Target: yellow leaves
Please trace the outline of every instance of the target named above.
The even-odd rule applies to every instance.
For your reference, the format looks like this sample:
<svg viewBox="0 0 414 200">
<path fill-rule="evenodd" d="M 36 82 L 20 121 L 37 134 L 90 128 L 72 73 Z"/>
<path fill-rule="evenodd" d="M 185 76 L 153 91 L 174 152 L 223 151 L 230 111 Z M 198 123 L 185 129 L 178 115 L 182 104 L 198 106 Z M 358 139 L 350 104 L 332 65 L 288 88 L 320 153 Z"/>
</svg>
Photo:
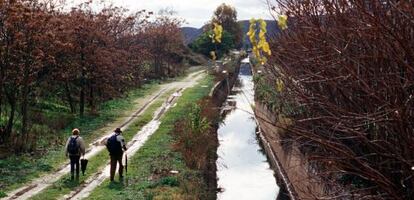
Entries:
<svg viewBox="0 0 414 200">
<path fill-rule="evenodd" d="M 250 24 L 248 33 L 247 34 L 252 45 L 252 50 L 255 56 L 259 61 L 262 65 L 267 62 L 267 58 L 262 54 L 266 54 L 270 56 L 271 54 L 270 46 L 266 39 L 267 27 L 267 23 L 262 19 L 255 20 L 254 18 L 250 20 Z M 258 39 L 255 32 L 259 32 L 258 37 Z M 259 26 L 259 30 L 257 30 L 257 23 Z"/>
<path fill-rule="evenodd" d="M 264 54 L 271 55 L 271 51 L 269 43 L 268 43 L 266 38 L 267 28 L 267 22 L 262 19 L 257 19 L 251 18 L 250 23 L 249 30 L 247 34 L 252 45 L 252 52 L 262 65 L 267 62 L 267 60 Z M 285 15 L 280 15 L 278 21 L 278 26 L 283 30 L 284 30 L 288 28 L 287 23 L 287 19 L 289 18 Z M 256 35 L 257 33 L 258 31 L 258 35 Z"/>
<path fill-rule="evenodd" d="M 212 39 L 212 43 L 221 43 L 222 41 L 223 27 L 219 24 L 214 22 L 213 25 L 213 27 L 212 34 L 208 36 Z M 210 54 L 212 60 L 216 60 L 217 58 L 215 51 L 211 51 Z"/>
<path fill-rule="evenodd" d="M 284 30 L 288 28 L 287 23 L 287 19 L 289 18 L 285 15 L 280 15 L 278 18 L 278 25 L 282 31 L 283 30 Z"/>
<path fill-rule="evenodd" d="M 211 51 L 210 54 L 212 58 L 212 60 L 216 60 L 217 58 L 215 52 L 216 51 Z"/>
<path fill-rule="evenodd" d="M 260 26 L 260 30 L 259 37 L 265 37 L 265 33 L 267 32 L 267 25 L 266 21 L 262 20 L 264 19 L 259 19 L 258 21 Z"/>
<path fill-rule="evenodd" d="M 249 32 L 248 30 L 247 36 L 249 36 L 249 39 L 252 44 L 252 45 L 254 49 L 257 45 L 256 36 L 256 21 L 253 17 L 250 21 Z"/>
<path fill-rule="evenodd" d="M 270 47 L 265 37 L 264 37 L 260 39 L 258 45 L 258 49 L 260 49 L 265 53 L 269 55 L 271 55 L 271 52 Z"/>
<path fill-rule="evenodd" d="M 284 88 L 284 84 L 283 80 L 282 80 L 279 78 L 277 78 L 276 81 L 276 91 L 278 92 L 282 92 Z"/>
<path fill-rule="evenodd" d="M 209 36 L 212 38 L 212 43 L 221 43 L 222 35 L 223 31 L 223 27 L 219 24 L 217 23 L 213 23 L 213 34 Z"/>
<path fill-rule="evenodd" d="M 257 58 L 260 58 L 260 49 L 259 51 L 257 42 L 258 43 L 256 39 L 256 20 L 254 18 L 250 20 L 250 24 L 248 33 L 247 34 L 252 45 L 252 51 Z"/>
</svg>

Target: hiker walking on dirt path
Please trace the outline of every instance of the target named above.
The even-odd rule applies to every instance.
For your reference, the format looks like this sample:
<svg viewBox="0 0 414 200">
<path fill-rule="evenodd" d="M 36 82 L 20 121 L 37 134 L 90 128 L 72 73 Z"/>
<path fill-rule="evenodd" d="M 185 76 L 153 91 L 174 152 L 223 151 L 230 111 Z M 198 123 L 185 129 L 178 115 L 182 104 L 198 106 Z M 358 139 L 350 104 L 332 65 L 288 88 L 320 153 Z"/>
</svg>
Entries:
<svg viewBox="0 0 414 200">
<path fill-rule="evenodd" d="M 73 129 L 72 134 L 68 139 L 65 146 L 65 153 L 68 158 L 69 156 L 70 162 L 71 180 L 74 180 L 75 176 L 75 170 L 76 172 L 76 180 L 79 180 L 80 164 L 80 158 L 85 155 L 85 144 L 83 138 L 79 136 L 80 132 L 79 129 Z"/>
<path fill-rule="evenodd" d="M 122 136 L 122 132 L 120 128 L 117 128 L 114 132 L 114 133 L 111 137 L 107 139 L 106 144 L 108 150 L 110 155 L 110 181 L 114 181 L 115 172 L 117 167 L 117 162 L 119 165 L 119 174 L 120 182 L 123 178 L 123 169 L 124 167 L 122 163 L 123 152 L 127 150 L 124 137 Z"/>
</svg>

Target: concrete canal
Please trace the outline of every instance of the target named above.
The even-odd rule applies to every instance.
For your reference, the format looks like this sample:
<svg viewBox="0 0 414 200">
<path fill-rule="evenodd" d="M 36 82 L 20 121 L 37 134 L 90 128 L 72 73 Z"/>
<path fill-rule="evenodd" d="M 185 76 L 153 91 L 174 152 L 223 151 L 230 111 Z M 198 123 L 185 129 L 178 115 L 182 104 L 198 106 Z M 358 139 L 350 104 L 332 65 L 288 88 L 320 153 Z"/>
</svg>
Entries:
<svg viewBox="0 0 414 200">
<path fill-rule="evenodd" d="M 218 187 L 222 190 L 217 194 L 218 200 L 253 200 L 272 200 L 276 199 L 279 191 L 274 175 L 274 171 L 271 169 L 266 157 L 259 143 L 256 133 L 257 125 L 254 118 L 252 106 L 254 106 L 254 85 L 248 58 L 243 60 L 241 65 L 238 83 L 236 83 L 232 91 L 228 97 L 223 107 L 224 120 L 218 130 L 218 134 L 219 146 L 217 152 L 218 154 L 217 167 Z"/>
</svg>

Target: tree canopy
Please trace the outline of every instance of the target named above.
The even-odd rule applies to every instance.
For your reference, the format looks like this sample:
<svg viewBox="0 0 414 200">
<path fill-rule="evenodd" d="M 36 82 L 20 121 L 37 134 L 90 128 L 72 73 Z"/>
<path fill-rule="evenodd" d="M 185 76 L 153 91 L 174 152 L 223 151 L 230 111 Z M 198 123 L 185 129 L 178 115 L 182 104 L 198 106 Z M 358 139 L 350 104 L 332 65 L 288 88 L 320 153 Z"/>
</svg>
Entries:
<svg viewBox="0 0 414 200">
<path fill-rule="evenodd" d="M 215 51 L 215 52 L 219 58 L 223 56 L 225 54 L 229 52 L 229 50 L 234 48 L 235 46 L 233 42 L 233 36 L 228 32 L 224 30 L 222 34 L 221 43 L 214 43 L 212 42 L 212 38 L 210 36 L 212 35 L 212 31 L 209 31 L 205 32 L 200 36 L 191 44 L 188 46 L 194 51 L 200 53 L 204 55 L 209 56 L 211 51 Z"/>
<path fill-rule="evenodd" d="M 152 16 L 150 12 L 142 11 L 131 13 L 123 8 L 108 6 L 99 11 L 94 11 L 90 2 L 84 3 L 66 12 L 56 9 L 63 6 L 36 0 L 8 0 L 0 2 L 0 144 L 8 144 L 20 150 L 25 148 L 25 144 L 29 144 L 31 135 L 35 134 L 31 129 L 32 125 L 39 123 L 43 117 L 41 104 L 47 101 L 54 104 L 68 107 L 70 112 L 76 115 L 83 116 L 88 113 L 96 113 L 100 103 L 123 94 L 129 88 L 140 86 L 145 78 L 152 77 L 159 78 L 176 75 L 182 71 L 181 65 L 183 58 L 181 54 L 185 49 L 180 32 L 181 21 L 170 15 L 164 15 Z M 12 144 L 15 140 L 20 144 Z"/>
<path fill-rule="evenodd" d="M 224 3 L 219 6 L 218 6 L 214 12 L 211 22 L 221 24 L 226 31 L 233 35 L 233 42 L 235 45 L 235 47 L 240 47 L 242 44 L 243 36 L 242 29 L 239 23 L 238 24 L 237 14 L 237 10 L 233 7 Z"/>
<path fill-rule="evenodd" d="M 230 49 L 239 48 L 242 44 L 242 30 L 237 20 L 237 12 L 235 8 L 231 6 L 227 5 L 223 3 L 214 11 L 212 19 L 204 28 L 204 33 L 202 34 L 192 43 L 189 46 L 192 50 L 203 55 L 210 56 L 212 52 L 219 58 L 225 54 L 229 52 Z M 220 33 L 222 33 L 221 40 L 220 42 L 215 41 L 215 34 L 214 30 L 218 25 L 220 28 Z"/>
</svg>

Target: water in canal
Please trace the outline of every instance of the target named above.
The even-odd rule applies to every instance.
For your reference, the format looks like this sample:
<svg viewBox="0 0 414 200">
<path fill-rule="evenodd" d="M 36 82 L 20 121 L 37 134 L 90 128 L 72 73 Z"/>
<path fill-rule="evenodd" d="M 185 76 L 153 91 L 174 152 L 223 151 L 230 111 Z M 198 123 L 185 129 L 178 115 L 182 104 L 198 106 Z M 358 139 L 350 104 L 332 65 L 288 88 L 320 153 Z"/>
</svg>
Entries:
<svg viewBox="0 0 414 200">
<path fill-rule="evenodd" d="M 236 84 L 223 109 L 227 112 L 223 123 L 218 130 L 218 137 L 219 141 L 217 166 L 218 186 L 223 191 L 217 194 L 219 200 L 275 200 L 279 192 L 279 188 L 276 183 L 273 170 L 271 169 L 266 157 L 262 151 L 255 134 L 257 125 L 254 119 L 252 107 L 254 103 L 254 86 L 250 70 L 250 66 L 247 59 L 242 62 L 239 78 L 239 84 Z"/>
</svg>

